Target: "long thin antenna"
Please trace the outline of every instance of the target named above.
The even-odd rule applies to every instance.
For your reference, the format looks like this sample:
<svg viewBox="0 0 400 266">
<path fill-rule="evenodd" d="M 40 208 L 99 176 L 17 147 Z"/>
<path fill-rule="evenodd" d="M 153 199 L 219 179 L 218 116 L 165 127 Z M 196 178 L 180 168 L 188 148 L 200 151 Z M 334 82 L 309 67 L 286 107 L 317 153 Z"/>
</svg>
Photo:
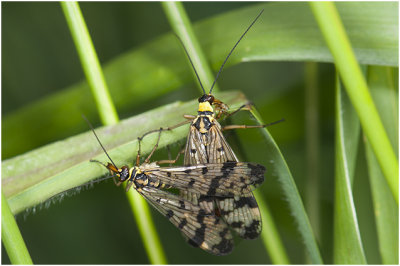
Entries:
<svg viewBox="0 0 400 266">
<path fill-rule="evenodd" d="M 189 60 L 196 75 L 200 85 L 202 89 L 204 94 L 206 94 L 206 93 L 200 79 L 198 74 L 193 63 L 187 50 L 183 42 L 177 34 L 175 33 L 176 36 L 181 43 Z"/>
<path fill-rule="evenodd" d="M 230 56 L 236 47 L 245 35 L 254 24 L 264 11 L 264 8 L 257 16 L 246 30 L 241 36 L 229 53 L 225 60 L 221 66 L 211 87 L 209 94 L 211 94 L 213 88 L 220 74 L 221 73 L 224 66 Z"/>
<path fill-rule="evenodd" d="M 97 140 L 104 152 L 115 168 L 115 169 L 119 169 L 118 168 L 113 161 L 105 149 L 98 137 L 92 125 L 86 117 L 82 114 L 82 116 L 89 126 L 94 134 Z"/>
</svg>

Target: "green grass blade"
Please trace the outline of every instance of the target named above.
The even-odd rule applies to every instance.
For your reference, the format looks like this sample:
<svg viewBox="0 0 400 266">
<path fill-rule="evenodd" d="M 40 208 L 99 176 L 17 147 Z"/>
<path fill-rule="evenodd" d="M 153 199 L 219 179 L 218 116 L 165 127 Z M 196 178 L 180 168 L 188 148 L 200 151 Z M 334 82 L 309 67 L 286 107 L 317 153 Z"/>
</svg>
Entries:
<svg viewBox="0 0 400 266">
<path fill-rule="evenodd" d="M 205 55 L 197 38 L 192 27 L 191 23 L 185 10 L 181 2 L 166 1 L 168 2 L 161 2 L 161 4 L 173 31 L 175 32 L 182 41 L 192 61 L 199 76 L 202 85 L 206 93 L 208 93 L 212 85 L 213 79 L 214 81 L 214 76 Z M 198 82 L 198 86 L 201 94 L 204 94 L 203 90 Z M 213 91 L 219 91 L 218 86 L 214 85 Z M 197 77 L 193 71 L 194 79 L 197 80 Z M 188 65 L 192 68 L 191 64 Z"/>
<path fill-rule="evenodd" d="M 320 163 L 319 158 L 319 149 L 320 145 L 319 134 L 319 123 L 318 74 L 318 64 L 314 62 L 310 62 L 305 64 L 305 113 L 306 145 L 307 166 L 306 171 L 307 181 L 306 188 L 307 186 L 305 202 L 306 208 L 309 215 L 310 221 L 317 239 L 320 237 L 320 204 L 321 202 L 319 193 L 320 189 L 319 180 L 320 175 L 319 168 Z"/>
<path fill-rule="evenodd" d="M 108 160 L 99 146 L 91 131 L 54 143 L 2 162 L 2 188 L 9 202 L 12 212 L 16 214 L 36 205 L 40 208 L 58 200 L 52 197 L 69 189 L 80 185 L 107 173 L 106 169 L 100 165 L 89 162 L 90 158 L 105 162 Z M 197 101 L 190 101 L 185 103 L 173 103 L 122 121 L 116 125 L 95 129 L 98 135 L 109 154 L 117 165 L 132 164 L 137 150 L 137 138 L 146 132 L 155 128 L 170 126 L 181 122 L 184 114 L 196 113 L 193 109 Z M 147 205 L 135 205 L 134 214 L 146 246 L 151 263 L 162 264 L 167 263 L 154 230 L 154 225 L 142 219 L 148 215 L 148 209 L 141 207 Z M 181 127 L 171 132 L 166 132 L 162 135 L 159 148 L 164 147 L 186 137 L 187 133 L 187 127 Z M 227 103 L 233 106 L 239 106 L 248 101 L 238 92 L 230 92 L 216 95 L 222 97 Z M 142 154 L 149 153 L 156 141 L 156 134 L 151 134 L 142 145 Z M 130 191 L 128 196 L 130 201 L 138 202 L 136 192 Z"/>
<path fill-rule="evenodd" d="M 383 264 L 398 264 L 399 260 L 398 227 L 398 208 L 391 194 L 375 156 L 367 140 L 364 139 L 366 146 L 366 155 L 368 164 L 370 183 L 371 189 L 378 235 L 379 248 Z M 393 83 L 393 69 L 386 67 L 369 66 L 368 71 L 368 81 L 372 96 L 377 107 L 394 148 L 398 148 L 398 93 L 396 88 Z"/>
<path fill-rule="evenodd" d="M 107 170 L 99 164 L 89 162 L 90 159 L 96 159 L 107 163 L 108 160 L 99 146 L 91 130 L 83 133 L 45 146 L 16 157 L 2 161 L 1 175 L 3 192 L 7 199 L 14 215 L 28 208 L 40 204 L 57 194 L 80 185 L 105 174 Z M 119 124 L 96 129 L 97 134 L 113 160 L 119 165 L 128 164 L 132 165 L 138 148 L 136 139 L 151 129 L 173 125 L 183 121 L 183 114 L 196 114 L 195 107 L 198 100 L 193 100 L 184 103 L 178 102 L 166 105 L 130 118 L 122 120 Z M 173 143 L 187 136 L 187 127 L 183 126 L 172 131 L 163 133 L 160 142 L 160 148 Z M 228 104 L 234 107 L 240 106 L 248 101 L 240 92 L 231 91 L 229 92 L 215 94 Z M 149 153 L 156 141 L 157 134 L 150 134 L 142 144 L 142 154 Z M 82 119 L 81 123 L 86 124 Z"/>
<path fill-rule="evenodd" d="M 33 264 L 32 260 L 30 256 L 15 219 L 8 205 L 7 200 L 2 192 L 1 194 L 2 196 L 1 218 L 2 222 L 2 241 L 5 248 L 12 264 Z"/>
<path fill-rule="evenodd" d="M 261 211 L 263 227 L 262 233 L 262 239 L 264 244 L 267 249 L 272 262 L 274 264 L 280 265 L 285 264 L 290 264 L 290 262 L 287 254 L 281 239 L 275 223 L 267 204 L 262 194 L 257 190 L 253 192 L 258 204 Z"/>
<path fill-rule="evenodd" d="M 202 53 L 198 46 L 192 49 L 194 43 L 198 43 L 197 39 L 190 39 L 195 37 L 191 28 L 191 25 L 189 20 L 182 5 L 170 2 L 163 4 L 164 9 L 170 21 L 170 24 L 180 37 L 185 40 L 184 42 L 189 54 L 195 58 L 199 58 L 203 57 L 203 60 L 199 60 L 193 61 L 194 66 L 198 72 L 210 73 L 209 68 L 203 55 L 196 54 L 198 53 Z M 275 263 L 288 262 L 287 256 L 284 251 L 283 246 L 279 240 L 279 237 L 274 239 L 278 241 L 276 245 L 270 245 L 267 240 L 264 240 L 264 244 L 272 259 L 276 259 Z M 263 238 L 270 236 L 276 237 L 278 235 L 272 219 L 266 204 L 261 204 L 259 207 L 263 217 L 266 217 L 268 224 L 272 226 L 266 230 L 264 223 L 263 228 L 264 233 L 262 235 Z M 213 79 L 212 75 L 203 75 L 202 81 L 207 82 L 204 84 L 213 84 Z M 279 249 L 279 254 L 272 254 Z"/>
<path fill-rule="evenodd" d="M 80 9 L 78 3 L 73 1 L 60 2 L 78 52 L 83 69 L 93 94 L 102 123 L 106 125 L 114 124 L 118 122 L 118 116 L 115 107 L 112 102 L 111 97 L 106 84 L 95 49 L 88 31 Z"/>
<path fill-rule="evenodd" d="M 150 263 L 158 265 L 163 264 L 168 264 L 166 256 L 159 237 L 156 230 L 153 220 L 152 221 L 150 210 L 145 200 L 135 190 L 131 189 L 128 193 L 128 199 L 133 213 L 136 221 L 138 225 L 140 234 L 149 258 Z"/>
<path fill-rule="evenodd" d="M 224 13 L 194 23 L 194 31 L 214 72 L 220 67 L 229 49 L 237 40 L 239 35 L 247 26 L 250 20 L 264 7 L 264 13 L 232 55 L 226 66 L 227 68 L 242 62 L 267 61 L 301 61 L 334 62 L 307 3 L 287 3 L 281 2 L 258 4 Z M 116 105 L 121 112 L 133 109 L 131 99 L 136 99 L 136 108 L 147 108 L 153 99 L 178 88 L 190 82 L 194 82 L 191 69 L 187 66 L 187 59 L 174 35 L 167 34 L 120 55 L 104 65 L 104 75 Z M 86 125 L 82 123 L 81 114 L 83 113 L 92 121 L 97 121 L 96 106 L 85 82 L 80 82 L 48 97 L 43 98 L 35 103 L 28 104 L 18 111 L 3 116 L 2 125 L 2 155 L 6 158 L 17 155 L 54 140 L 61 139 L 86 130 Z M 396 2 L 338 2 L 337 6 L 350 38 L 357 57 L 361 64 L 398 66 L 398 6 Z M 366 31 L 370 34 L 359 34 Z"/>
<path fill-rule="evenodd" d="M 74 39 L 88 81 L 92 90 L 92 94 L 96 100 L 97 109 L 103 124 L 108 125 L 117 124 L 119 119 L 105 82 L 101 68 L 96 54 L 79 7 L 78 2 L 61 2 L 61 4 Z M 144 199 L 138 201 L 139 195 L 134 190 L 126 194 L 139 229 L 149 259 L 152 264 L 166 264 L 167 262 L 161 243 L 155 228 L 153 220 L 150 213 L 149 207 Z M 126 188 L 126 183 L 122 186 Z"/>
<path fill-rule="evenodd" d="M 303 240 L 308 256 L 313 264 L 322 264 L 323 262 L 317 243 L 301 198 L 291 173 L 277 145 L 266 128 L 262 129 L 262 130 L 267 146 L 267 152 L 264 159 L 267 163 L 267 168 L 278 176 L 281 185 L 290 207 L 293 216 L 297 224 L 299 232 Z M 253 107 L 250 111 L 259 124 L 265 124 L 257 110 Z"/>
<path fill-rule="evenodd" d="M 337 102 L 336 107 L 336 125 L 335 148 L 336 152 L 335 165 L 335 193 L 334 228 L 334 264 L 366 264 L 366 260 L 362 244 L 357 218 L 352 191 L 359 139 L 360 127 L 359 121 L 356 113 L 343 89 L 341 88 L 339 79 L 337 76 L 336 93 Z"/>
<path fill-rule="evenodd" d="M 332 2 L 311 2 L 310 4 L 319 25 L 333 56 L 340 75 L 351 100 L 360 119 L 362 127 L 371 145 L 391 190 L 393 196 L 398 204 L 399 193 L 398 192 L 399 183 L 398 176 L 398 160 L 394 152 L 380 118 L 368 89 L 368 87 L 364 78 L 336 8 Z"/>
</svg>

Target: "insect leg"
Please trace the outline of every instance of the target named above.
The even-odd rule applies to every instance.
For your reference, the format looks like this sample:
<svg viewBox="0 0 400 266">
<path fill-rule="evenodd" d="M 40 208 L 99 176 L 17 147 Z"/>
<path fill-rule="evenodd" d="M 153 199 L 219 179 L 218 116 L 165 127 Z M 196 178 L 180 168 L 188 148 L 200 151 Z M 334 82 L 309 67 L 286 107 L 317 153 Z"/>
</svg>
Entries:
<svg viewBox="0 0 400 266">
<path fill-rule="evenodd" d="M 126 190 L 127 193 L 131 187 L 132 187 L 133 183 L 132 181 L 129 181 L 127 185 L 125 190 Z"/>
<path fill-rule="evenodd" d="M 175 162 L 179 159 L 180 155 L 185 153 L 185 149 L 182 149 L 182 150 L 178 152 L 177 157 L 173 160 L 163 160 L 157 161 L 157 164 L 172 164 L 177 163 Z"/>
<path fill-rule="evenodd" d="M 284 121 L 284 119 L 279 119 L 281 120 L 275 121 L 273 122 L 268 124 L 262 125 L 230 125 L 222 127 L 222 131 L 235 129 L 239 129 L 256 128 L 262 128 L 276 124 Z"/>
<path fill-rule="evenodd" d="M 141 142 L 143 137 L 144 136 L 138 138 L 138 150 L 136 158 L 136 166 L 139 166 L 140 165 L 140 161 L 141 147 Z"/>
<path fill-rule="evenodd" d="M 250 110 L 250 109 L 253 104 L 252 102 L 247 102 L 249 103 L 244 104 L 234 111 L 230 113 L 223 112 L 223 111 L 218 113 L 217 118 L 218 119 L 222 114 L 226 114 L 227 115 L 223 118 L 225 119 L 229 117 L 234 115 L 240 111 L 244 109 L 245 110 Z"/>
<path fill-rule="evenodd" d="M 160 139 L 162 131 L 162 128 L 160 128 L 158 138 L 156 143 L 152 150 L 148 156 L 145 160 L 144 162 L 147 163 L 149 163 L 150 159 L 157 148 L 159 144 Z"/>
<path fill-rule="evenodd" d="M 159 130 L 168 131 L 169 131 L 184 125 L 191 122 L 195 117 L 195 116 L 188 115 L 184 115 L 184 118 L 188 119 L 186 120 L 181 122 L 175 125 L 170 127 L 162 128 Z"/>
<path fill-rule="evenodd" d="M 167 145 L 166 147 L 168 155 L 168 161 L 171 161 L 172 162 L 171 155 L 170 145 Z M 171 167 L 173 163 L 170 163 L 169 164 L 170 168 Z"/>
<path fill-rule="evenodd" d="M 141 145 L 141 141 L 142 141 L 144 137 L 150 134 L 157 132 L 159 132 L 159 137 L 160 139 L 161 132 L 164 131 L 169 131 L 184 125 L 191 122 L 195 117 L 195 116 L 188 115 L 184 115 L 184 118 L 188 119 L 184 121 L 173 126 L 164 128 L 161 127 L 161 128 L 149 131 L 145 133 L 140 137 L 138 137 L 139 144 L 139 148 L 136 161 L 136 166 L 139 166 L 140 162 Z M 158 146 L 158 139 L 156 146 Z M 153 153 L 154 151 L 156 149 L 153 149 Z M 152 153 L 151 154 L 152 156 Z"/>
<path fill-rule="evenodd" d="M 139 139 L 141 140 L 146 136 L 153 133 L 163 131 L 169 131 L 184 125 L 190 122 L 196 117 L 194 116 L 188 115 L 184 115 L 184 118 L 188 119 L 175 125 L 170 127 L 161 128 L 153 130 L 151 130 L 143 134 Z"/>
</svg>

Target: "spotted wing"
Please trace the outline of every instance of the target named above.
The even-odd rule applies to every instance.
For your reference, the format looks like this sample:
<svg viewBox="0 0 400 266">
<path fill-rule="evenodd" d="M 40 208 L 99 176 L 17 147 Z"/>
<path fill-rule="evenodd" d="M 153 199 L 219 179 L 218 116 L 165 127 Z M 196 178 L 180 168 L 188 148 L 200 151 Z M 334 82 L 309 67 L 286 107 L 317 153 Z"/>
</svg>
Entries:
<svg viewBox="0 0 400 266">
<path fill-rule="evenodd" d="M 217 205 L 222 217 L 227 224 L 239 234 L 242 238 L 249 239 L 253 239 L 257 238 L 260 234 L 262 230 L 262 226 L 261 215 L 256 201 L 252 192 L 244 195 L 239 196 L 235 196 L 232 198 L 219 198 L 215 199 Z"/>
<path fill-rule="evenodd" d="M 209 164 L 180 167 L 165 167 L 159 168 L 155 171 L 148 172 L 147 175 L 153 176 L 164 184 L 186 191 L 203 195 L 221 197 L 225 196 L 232 197 L 236 195 L 241 195 L 250 193 L 253 189 L 264 181 L 264 177 L 265 167 L 258 164 L 239 162 L 227 162 L 220 164 Z"/>
<path fill-rule="evenodd" d="M 208 162 L 207 149 L 205 148 L 204 141 L 202 140 L 199 132 L 194 126 L 190 126 L 189 133 L 186 144 L 184 158 L 184 165 L 189 165 L 204 164 Z"/>
<path fill-rule="evenodd" d="M 220 210 L 221 216 L 227 224 L 239 234 L 242 238 L 251 239 L 257 238 L 261 232 L 262 226 L 261 215 L 256 201 L 253 194 L 250 192 L 244 195 L 232 197 L 220 198 L 215 198 L 211 201 L 210 197 L 202 197 L 200 194 L 183 191 L 181 195 L 192 202 L 197 203 L 204 208 L 210 209 L 216 207 Z M 230 147 L 222 133 L 220 124 L 214 120 L 214 126 L 211 127 L 206 137 L 198 131 L 195 127 L 191 126 L 186 146 L 184 161 L 184 165 L 192 165 L 210 163 L 239 162 L 233 151 Z"/>
<path fill-rule="evenodd" d="M 211 163 L 222 163 L 232 161 L 238 161 L 236 156 L 230 147 L 222 133 L 220 124 L 216 121 L 214 121 L 214 125 L 210 129 L 207 134 L 203 134 L 198 131 L 194 126 L 191 126 L 187 140 L 184 159 L 184 165 L 191 165 Z"/>
<path fill-rule="evenodd" d="M 218 217 L 213 213 L 208 213 L 198 205 L 195 205 L 189 201 L 185 200 L 177 195 L 148 186 L 146 186 L 137 190 L 148 202 L 171 221 L 187 238 L 191 245 L 202 248 L 202 249 L 215 255 L 225 255 L 231 252 L 233 248 L 233 240 L 231 232 L 223 220 Z"/>
</svg>

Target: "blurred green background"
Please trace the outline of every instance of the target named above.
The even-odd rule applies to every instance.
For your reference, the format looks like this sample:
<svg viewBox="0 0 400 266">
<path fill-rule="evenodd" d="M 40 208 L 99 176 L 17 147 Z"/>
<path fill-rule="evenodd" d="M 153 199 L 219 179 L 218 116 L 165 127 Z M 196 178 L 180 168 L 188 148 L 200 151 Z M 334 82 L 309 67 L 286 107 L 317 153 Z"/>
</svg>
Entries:
<svg viewBox="0 0 400 266">
<path fill-rule="evenodd" d="M 45 208 L 38 208 L 35 214 L 22 213 L 17 216 L 17 222 L 35 264 L 144 264 L 148 262 L 138 231 L 122 189 L 116 188 L 112 182 L 105 182 Z M 82 81 L 84 77 L 80 63 L 59 3 L 31 3 L 2 2 L 2 118 L 27 105 Z M 225 69 L 219 80 L 221 90 L 240 90 L 256 105 L 266 123 L 285 118 L 285 122 L 268 128 L 285 157 L 303 199 L 307 193 L 305 126 L 305 67 L 307 63 L 299 62 L 260 61 L 241 63 Z M 105 64 L 120 55 L 144 45 L 171 30 L 159 3 L 126 2 L 122 3 L 97 3 L 81 2 L 80 6 L 101 63 Z M 334 140 L 334 67 L 329 63 L 317 63 L 318 77 L 319 163 L 314 170 L 318 177 L 319 227 L 312 224 L 325 263 L 332 263 L 333 232 Z M 271 263 L 261 240 L 247 241 L 237 239 L 234 251 L 228 256 L 216 257 L 187 245 L 177 229 L 152 208 L 152 213 L 170 264 L 218 264 L 266 264 Z M 261 189 L 267 200 L 292 263 L 300 264 L 309 262 L 305 255 L 301 239 L 276 177 L 269 173 Z M 366 255 L 369 263 L 380 263 L 375 226 L 365 163 L 364 152 L 360 150 L 354 186 L 358 188 L 354 196 Z M 139 103 L 132 99 L 132 108 L 125 108 L 119 113 L 122 119 L 177 100 L 187 100 L 199 97 L 199 92 L 193 80 L 188 81 L 178 89 Z M 226 135 L 241 158 L 262 163 L 263 150 L 261 133 L 255 129 L 236 133 L 230 132 Z M 184 5 L 193 23 L 220 13 L 255 4 L 250 2 L 196 3 L 187 1 Z M 2 127 L 2 160 L 30 150 L 37 147 L 87 130 L 85 123 L 65 134 L 51 136 L 43 143 L 30 143 L 14 150 L 6 150 L 7 135 L 3 118 Z M 226 29 L 239 37 L 246 25 L 239 29 Z M 2 251 L 2 263 L 7 264 L 9 260 L 3 246 Z M 248 115 L 240 114 L 237 121 L 248 122 Z M 166 152 L 162 151 L 154 159 L 165 158 Z M 98 127 L 99 121 L 94 119 L 94 124 Z M 231 46 L 224 48 L 228 53 Z M 238 145 L 237 134 L 241 140 Z"/>
</svg>

